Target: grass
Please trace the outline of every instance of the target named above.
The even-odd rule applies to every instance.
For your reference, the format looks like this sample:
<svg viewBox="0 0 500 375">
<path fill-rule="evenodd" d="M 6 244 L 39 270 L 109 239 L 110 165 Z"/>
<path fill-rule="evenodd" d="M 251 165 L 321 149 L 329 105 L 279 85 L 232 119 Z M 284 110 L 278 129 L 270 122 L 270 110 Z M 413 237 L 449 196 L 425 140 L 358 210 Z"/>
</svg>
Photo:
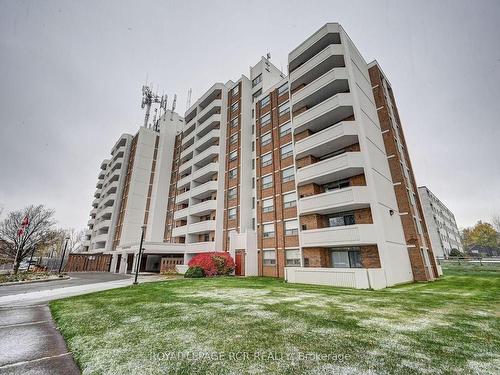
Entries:
<svg viewBox="0 0 500 375">
<path fill-rule="evenodd" d="M 312 374 L 391 373 L 406 374 L 435 373 L 498 373 L 500 366 L 500 274 L 498 267 L 479 271 L 454 267 L 446 270 L 444 278 L 432 283 L 416 283 L 378 291 L 367 291 L 292 284 L 269 278 L 225 278 L 172 280 L 101 292 L 52 302 L 51 309 L 57 324 L 84 374 Z"/>
</svg>

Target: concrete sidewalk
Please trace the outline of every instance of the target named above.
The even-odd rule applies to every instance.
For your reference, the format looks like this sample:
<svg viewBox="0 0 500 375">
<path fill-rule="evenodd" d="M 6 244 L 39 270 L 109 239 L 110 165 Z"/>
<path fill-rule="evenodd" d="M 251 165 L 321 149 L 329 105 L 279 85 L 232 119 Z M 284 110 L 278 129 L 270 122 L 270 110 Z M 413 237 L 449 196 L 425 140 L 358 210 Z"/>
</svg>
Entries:
<svg viewBox="0 0 500 375">
<path fill-rule="evenodd" d="M 57 329 L 53 321 L 47 304 L 22 307 L 8 307 L 0 308 L 0 374 L 16 374 L 23 375 L 34 374 L 67 375 L 80 374 L 79 370 L 67 348 L 64 340 Z"/>
</svg>

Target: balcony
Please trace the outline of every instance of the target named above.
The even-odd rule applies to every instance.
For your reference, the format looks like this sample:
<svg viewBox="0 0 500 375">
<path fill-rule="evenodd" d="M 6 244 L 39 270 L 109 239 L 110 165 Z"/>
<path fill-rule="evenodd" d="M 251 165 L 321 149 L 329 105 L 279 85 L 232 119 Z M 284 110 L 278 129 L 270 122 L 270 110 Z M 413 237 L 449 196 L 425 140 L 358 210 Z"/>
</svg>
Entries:
<svg viewBox="0 0 500 375">
<path fill-rule="evenodd" d="M 99 181 L 100 180 L 103 180 L 105 177 L 105 171 L 103 170 L 101 170 L 98 176 Z"/>
<path fill-rule="evenodd" d="M 193 181 L 200 182 L 198 183 L 203 183 L 211 180 L 213 175 L 219 171 L 219 163 L 213 162 L 215 163 L 209 163 L 202 168 L 199 169 L 193 172 Z"/>
<path fill-rule="evenodd" d="M 346 68 L 335 68 L 324 74 L 296 92 L 292 96 L 292 100 L 293 104 L 292 111 L 305 106 L 311 108 L 325 100 L 339 93 L 349 92 L 348 73 Z"/>
<path fill-rule="evenodd" d="M 375 224 L 358 224 L 354 225 L 335 227 L 330 227 L 318 229 L 306 230 L 301 231 L 301 245 L 304 247 L 324 247 L 347 246 L 359 246 L 373 244 L 377 244 L 377 234 Z"/>
<path fill-rule="evenodd" d="M 172 235 L 173 237 L 184 236 L 187 234 L 187 225 L 183 225 L 172 229 Z"/>
<path fill-rule="evenodd" d="M 194 144 L 192 144 L 181 152 L 180 157 L 180 159 L 181 163 L 191 158 L 194 150 L 195 149 Z"/>
<path fill-rule="evenodd" d="M 100 167 L 102 170 L 106 170 L 107 167 L 110 161 L 109 159 L 106 159 L 102 161 Z"/>
<path fill-rule="evenodd" d="M 344 54 L 344 49 L 342 45 L 338 44 L 334 44 L 327 47 L 311 59 L 306 62 L 290 74 L 291 90 L 292 92 L 302 85 L 307 85 L 316 79 L 334 68 L 345 67 Z"/>
<path fill-rule="evenodd" d="M 111 193 L 103 198 L 103 206 L 108 207 L 106 206 L 111 206 L 114 204 L 116 197 L 116 193 Z"/>
<path fill-rule="evenodd" d="M 179 166 L 179 174 L 182 175 L 189 172 L 192 166 L 193 159 L 191 159 L 186 161 Z"/>
<path fill-rule="evenodd" d="M 190 196 L 190 192 L 189 190 L 185 192 L 177 195 L 175 201 L 176 205 L 177 204 L 183 203 L 188 201 Z"/>
<path fill-rule="evenodd" d="M 195 146 L 197 151 L 203 151 L 209 147 L 215 142 L 217 142 L 220 136 L 220 129 L 213 129 L 195 142 Z"/>
<path fill-rule="evenodd" d="M 215 146 L 211 146 L 204 151 L 197 155 L 192 159 L 194 164 L 201 168 L 205 166 L 212 161 L 214 157 L 218 156 L 220 151 L 220 147 L 217 145 L 213 145 Z"/>
<path fill-rule="evenodd" d="M 210 180 L 192 189 L 191 190 L 191 197 L 198 199 L 203 199 L 209 197 L 212 193 L 217 191 L 218 187 L 218 181 L 214 181 Z"/>
<path fill-rule="evenodd" d="M 98 211 L 96 215 L 96 219 L 100 219 L 103 215 L 104 216 L 108 214 L 111 215 L 113 212 L 113 206 L 109 206 L 104 208 L 100 210 L 95 210 Z"/>
<path fill-rule="evenodd" d="M 96 214 L 100 211 L 96 208 L 93 208 L 90 212 L 90 216 L 93 217 L 96 215 L 98 215 Z"/>
<path fill-rule="evenodd" d="M 198 117 L 198 121 L 200 124 L 204 122 L 211 116 L 214 114 L 219 114 L 221 113 L 222 101 L 221 99 L 215 99 L 202 110 L 200 112 Z"/>
<path fill-rule="evenodd" d="M 106 196 L 108 194 L 115 193 L 118 187 L 118 181 L 114 181 L 110 183 L 109 182 L 109 186 L 108 184 L 105 189 L 104 196 Z"/>
<path fill-rule="evenodd" d="M 111 224 L 111 220 L 109 219 L 107 220 L 102 220 L 98 222 L 95 224 L 93 229 L 96 230 L 107 228 L 109 229 L 109 228 Z"/>
<path fill-rule="evenodd" d="M 188 232 L 191 234 L 210 232 L 215 231 L 216 227 L 216 221 L 214 220 L 206 220 L 204 221 L 197 222 L 190 224 L 189 225 Z"/>
<path fill-rule="evenodd" d="M 95 219 L 89 219 L 87 223 L 87 226 L 93 226 L 95 222 Z"/>
<path fill-rule="evenodd" d="M 93 200 L 92 203 L 92 207 L 97 208 L 100 200 L 101 199 L 97 199 L 97 198 Z"/>
<path fill-rule="evenodd" d="M 191 253 L 210 252 L 214 252 L 215 250 L 215 242 L 196 242 L 194 243 L 190 243 L 186 244 L 186 252 Z"/>
<path fill-rule="evenodd" d="M 324 129 L 296 142 L 295 145 L 296 158 L 299 159 L 308 155 L 312 155 L 319 157 L 335 150 L 338 150 L 358 142 L 358 131 L 356 121 L 344 121 Z"/>
<path fill-rule="evenodd" d="M 221 119 L 221 114 L 214 114 L 209 117 L 197 127 L 197 136 L 202 137 L 210 131 L 218 127 L 220 127 Z"/>
<path fill-rule="evenodd" d="M 313 132 L 317 132 L 341 121 L 353 115 L 353 101 L 351 93 L 340 93 L 332 97 L 297 115 L 293 115 L 294 130 L 295 134 L 299 133 L 308 129 Z"/>
<path fill-rule="evenodd" d="M 93 243 L 104 242 L 106 242 L 108 238 L 109 233 L 103 233 L 105 234 L 100 234 L 93 237 L 92 240 Z"/>
<path fill-rule="evenodd" d="M 210 214 L 210 213 L 216 209 L 217 205 L 217 201 L 215 200 L 208 200 L 190 206 L 189 214 L 191 215 L 198 216 L 202 216 Z"/>
<path fill-rule="evenodd" d="M 194 138 L 195 132 L 193 131 L 194 127 L 191 128 L 193 129 L 188 133 L 187 134 L 185 130 L 184 133 L 182 141 L 182 147 L 189 147 L 194 142 Z M 193 126 L 195 123 L 196 122 L 193 122 Z"/>
<path fill-rule="evenodd" d="M 182 178 L 177 181 L 177 188 L 183 188 L 189 185 L 191 181 L 192 177 L 192 174 L 188 174 L 188 175 Z"/>
<path fill-rule="evenodd" d="M 288 59 L 289 63 L 289 71 L 292 72 L 307 61 L 331 44 L 341 44 L 340 33 L 340 25 L 335 23 L 329 23 L 324 26 L 314 34 L 289 53 Z"/>
<path fill-rule="evenodd" d="M 298 169 L 296 177 L 299 186 L 312 182 L 321 185 L 329 182 L 346 178 L 363 173 L 364 169 L 363 155 L 359 152 L 347 152 L 342 154 Z"/>
<path fill-rule="evenodd" d="M 177 220 L 186 219 L 189 213 L 189 207 L 183 209 L 177 210 L 174 213 L 174 220 Z"/>
<path fill-rule="evenodd" d="M 312 213 L 325 214 L 330 214 L 338 212 L 346 211 L 369 207 L 370 198 L 368 190 L 366 186 L 354 186 L 336 190 L 334 190 L 319 194 L 302 198 L 298 200 L 299 212 L 302 214 Z"/>
</svg>

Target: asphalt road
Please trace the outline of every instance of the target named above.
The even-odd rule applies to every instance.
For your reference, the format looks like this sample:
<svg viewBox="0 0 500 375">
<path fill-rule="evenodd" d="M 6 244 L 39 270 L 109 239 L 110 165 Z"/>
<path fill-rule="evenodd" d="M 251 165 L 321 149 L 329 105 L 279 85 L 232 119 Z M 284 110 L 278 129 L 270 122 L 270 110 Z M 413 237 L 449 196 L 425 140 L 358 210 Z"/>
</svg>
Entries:
<svg viewBox="0 0 500 375">
<path fill-rule="evenodd" d="M 105 272 L 90 272 L 88 273 L 69 273 L 70 279 L 42 282 L 23 284 L 4 286 L 0 286 L 0 297 L 4 296 L 51 290 L 55 289 L 99 283 L 120 280 L 129 279 L 130 275 L 117 274 Z"/>
</svg>

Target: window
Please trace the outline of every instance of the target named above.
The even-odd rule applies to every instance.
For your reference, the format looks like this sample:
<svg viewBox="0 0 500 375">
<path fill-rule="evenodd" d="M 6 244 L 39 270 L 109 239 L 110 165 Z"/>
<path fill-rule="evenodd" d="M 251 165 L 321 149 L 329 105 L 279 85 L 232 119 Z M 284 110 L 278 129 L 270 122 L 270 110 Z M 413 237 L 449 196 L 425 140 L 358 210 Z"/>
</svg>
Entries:
<svg viewBox="0 0 500 375">
<path fill-rule="evenodd" d="M 235 102 L 237 103 L 232 104 L 230 108 L 231 108 L 231 113 L 232 113 L 238 110 L 239 106 L 239 102 Z"/>
<path fill-rule="evenodd" d="M 273 186 L 273 182 L 272 175 L 269 175 L 262 177 L 261 182 L 262 186 L 262 190 L 263 189 L 269 188 Z"/>
<path fill-rule="evenodd" d="M 239 85 L 236 85 L 232 90 L 232 96 L 236 96 L 239 92 Z"/>
<path fill-rule="evenodd" d="M 233 179 L 237 177 L 237 168 L 235 168 L 231 170 L 228 173 L 228 175 L 229 179 Z"/>
<path fill-rule="evenodd" d="M 273 198 L 268 198 L 270 199 L 266 199 L 262 200 L 262 211 L 263 213 L 268 212 L 272 212 L 273 210 Z"/>
<path fill-rule="evenodd" d="M 362 268 L 361 257 L 360 251 L 356 247 L 351 250 L 344 250 L 332 249 L 331 256 L 331 263 L 333 268 Z"/>
<path fill-rule="evenodd" d="M 345 188 L 350 186 L 350 180 L 348 179 L 341 179 L 343 180 L 338 180 L 324 185 L 324 188 L 325 192 Z"/>
<path fill-rule="evenodd" d="M 264 167 L 272 164 L 272 153 L 270 152 L 261 157 L 261 166 Z"/>
<path fill-rule="evenodd" d="M 290 121 L 280 127 L 280 137 L 284 137 L 286 135 L 291 133 L 292 129 L 292 125 Z"/>
<path fill-rule="evenodd" d="M 353 225 L 355 224 L 355 220 L 354 213 L 342 213 L 334 215 L 328 218 L 329 226 L 332 227 L 344 226 L 349 225 Z"/>
<path fill-rule="evenodd" d="M 233 134 L 230 138 L 230 144 L 235 144 L 238 140 L 238 133 Z"/>
<path fill-rule="evenodd" d="M 262 89 L 260 89 L 254 93 L 253 96 L 253 101 L 255 101 L 257 97 L 259 97 L 262 93 Z"/>
<path fill-rule="evenodd" d="M 279 116 L 281 116 L 289 112 L 290 110 L 290 102 L 288 101 L 279 106 L 278 109 Z"/>
<path fill-rule="evenodd" d="M 270 223 L 266 224 L 263 224 L 263 237 L 266 238 L 271 238 L 275 236 L 274 225 L 274 223 Z"/>
<path fill-rule="evenodd" d="M 238 155 L 238 151 L 237 150 L 233 150 L 235 151 L 230 152 L 229 157 L 229 162 L 231 162 L 237 160 Z"/>
<path fill-rule="evenodd" d="M 287 249 L 285 252 L 286 262 L 286 266 L 300 266 L 301 261 L 300 260 L 300 250 L 298 249 Z"/>
<path fill-rule="evenodd" d="M 284 84 L 278 88 L 278 96 L 280 96 L 286 92 L 288 91 L 288 82 Z"/>
<path fill-rule="evenodd" d="M 271 116 L 270 112 L 260 117 L 260 125 L 263 126 L 264 126 L 270 123 L 271 121 Z"/>
<path fill-rule="evenodd" d="M 228 200 L 231 200 L 236 198 L 237 196 L 237 190 L 236 188 L 232 188 L 230 189 L 229 189 L 227 194 L 228 194 L 227 196 Z"/>
<path fill-rule="evenodd" d="M 271 143 L 271 132 L 269 132 L 261 136 L 261 146 L 265 146 Z"/>
<path fill-rule="evenodd" d="M 281 158 L 284 159 L 293 155 L 293 144 L 291 143 L 284 146 L 282 146 L 280 150 Z"/>
<path fill-rule="evenodd" d="M 263 108 L 269 104 L 270 100 L 270 96 L 269 95 L 267 96 L 260 101 L 260 108 Z"/>
<path fill-rule="evenodd" d="M 284 208 L 288 208 L 295 207 L 297 203 L 296 193 L 294 192 L 290 193 L 288 193 L 283 195 L 283 206 Z"/>
<path fill-rule="evenodd" d="M 260 74 L 252 80 L 252 87 L 254 87 L 259 84 L 262 80 L 262 75 Z"/>
<path fill-rule="evenodd" d="M 275 250 L 263 250 L 263 265 L 271 266 L 276 264 L 276 255 Z"/>
<path fill-rule="evenodd" d="M 289 168 L 282 170 L 282 181 L 283 183 L 287 182 L 295 180 L 294 179 L 294 171 L 293 167 L 289 167 Z"/>
<path fill-rule="evenodd" d="M 237 213 L 237 209 L 236 207 L 234 208 L 230 208 L 228 211 L 228 220 L 231 220 L 236 219 Z"/>
<path fill-rule="evenodd" d="M 233 128 L 237 127 L 239 123 L 239 119 L 240 118 L 236 117 L 232 119 L 230 123 L 230 127 Z"/>
<path fill-rule="evenodd" d="M 285 221 L 284 224 L 285 234 L 286 236 L 297 235 L 298 233 L 298 220 L 294 219 L 294 220 Z"/>
</svg>

